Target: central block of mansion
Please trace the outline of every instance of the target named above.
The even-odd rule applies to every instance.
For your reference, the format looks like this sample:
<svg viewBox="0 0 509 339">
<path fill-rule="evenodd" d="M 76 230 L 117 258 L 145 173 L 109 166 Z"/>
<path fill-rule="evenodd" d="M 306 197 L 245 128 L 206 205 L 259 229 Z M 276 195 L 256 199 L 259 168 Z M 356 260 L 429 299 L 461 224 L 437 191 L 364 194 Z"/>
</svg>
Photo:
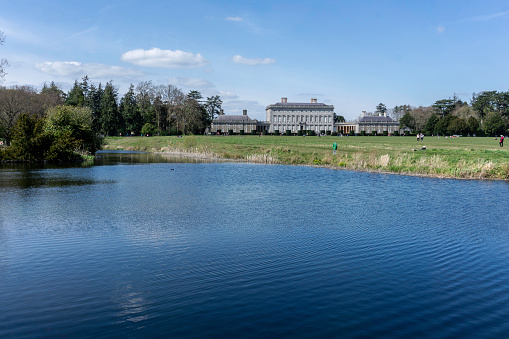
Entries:
<svg viewBox="0 0 509 339">
<path fill-rule="evenodd" d="M 280 103 L 273 104 L 266 107 L 266 121 L 270 123 L 270 127 L 269 132 L 273 133 L 274 131 L 278 130 L 282 132 L 289 130 L 293 133 L 296 133 L 300 130 L 305 131 L 310 130 L 314 131 L 318 134 L 321 131 L 334 131 L 334 106 L 322 103 L 318 103 L 316 98 L 312 98 L 310 103 L 288 103 L 286 98 L 282 98 Z"/>
<path fill-rule="evenodd" d="M 312 98 L 310 103 L 289 103 L 284 96 L 279 103 L 273 104 L 266 107 L 266 121 L 258 121 L 247 116 L 247 110 L 243 110 L 243 115 L 227 115 L 221 110 L 218 116 L 213 120 L 210 131 L 212 133 L 226 133 L 230 132 L 251 134 L 253 132 L 260 133 L 264 131 L 271 133 L 278 131 L 283 134 L 288 130 L 295 135 L 299 131 L 313 131 L 318 134 L 321 133 L 330 133 L 334 132 L 346 134 L 352 132 L 359 134 L 363 132 L 370 135 L 374 131 L 378 134 L 383 134 L 384 131 L 391 135 L 400 130 L 398 121 L 394 121 L 385 114 L 377 115 L 368 115 L 364 110 L 358 121 L 348 122 L 335 122 L 334 106 L 322 103 L 318 103 L 316 98 Z"/>
</svg>

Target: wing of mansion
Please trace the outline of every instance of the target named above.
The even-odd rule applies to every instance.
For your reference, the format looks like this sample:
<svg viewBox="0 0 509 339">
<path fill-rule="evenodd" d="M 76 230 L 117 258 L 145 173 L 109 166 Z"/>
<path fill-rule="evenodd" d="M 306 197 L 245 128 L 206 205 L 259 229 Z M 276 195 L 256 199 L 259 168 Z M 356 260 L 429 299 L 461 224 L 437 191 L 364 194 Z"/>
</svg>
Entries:
<svg viewBox="0 0 509 339">
<path fill-rule="evenodd" d="M 280 102 L 266 106 L 266 121 L 260 121 L 250 118 L 247 114 L 247 110 L 244 110 L 242 115 L 225 115 L 222 109 L 219 114 L 212 122 L 210 133 L 217 134 L 232 133 L 236 134 L 243 133 L 247 134 L 270 133 L 303 134 L 311 131 L 317 134 L 349 134 L 353 133 L 361 135 L 384 134 L 392 135 L 405 132 L 399 126 L 399 121 L 395 121 L 385 114 L 374 115 L 363 111 L 359 119 L 351 122 L 335 122 L 334 106 L 317 102 L 317 98 L 312 98 L 309 103 L 302 103 L 288 102 L 287 98 L 283 97 Z"/>
</svg>

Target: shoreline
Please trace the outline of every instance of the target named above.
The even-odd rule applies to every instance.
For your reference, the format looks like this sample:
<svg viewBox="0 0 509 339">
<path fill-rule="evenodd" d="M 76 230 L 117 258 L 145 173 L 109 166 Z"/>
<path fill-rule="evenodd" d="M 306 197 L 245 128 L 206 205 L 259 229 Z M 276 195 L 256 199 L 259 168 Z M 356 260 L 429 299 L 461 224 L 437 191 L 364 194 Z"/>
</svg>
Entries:
<svg viewBox="0 0 509 339">
<path fill-rule="evenodd" d="M 442 179 L 467 180 L 476 180 L 499 181 L 509 181 L 509 179 L 497 178 L 484 178 L 462 177 L 447 176 L 443 175 L 406 172 L 393 172 L 384 170 L 370 169 L 359 169 L 336 166 L 328 165 L 304 164 L 291 164 L 282 162 L 278 163 L 268 163 L 260 161 L 244 159 L 233 159 L 223 158 L 216 155 L 208 155 L 201 153 L 197 153 L 181 151 L 154 151 L 150 153 L 176 157 L 183 157 L 207 160 L 217 160 L 225 162 L 252 163 L 266 165 L 276 165 L 297 166 L 321 168 L 325 168 L 333 170 L 340 170 L 360 172 L 371 173 L 406 176 L 427 178 Z"/>
<path fill-rule="evenodd" d="M 361 137 L 351 138 L 327 137 L 317 138 L 273 137 L 262 138 L 249 136 L 216 138 L 207 136 L 188 136 L 184 138 L 176 137 L 129 138 L 114 137 L 108 138 L 103 150 L 126 150 L 141 151 L 177 157 L 187 157 L 212 161 L 255 163 L 260 164 L 282 164 L 296 166 L 303 166 L 362 172 L 388 174 L 445 179 L 484 180 L 509 180 L 509 151 L 493 147 L 491 138 L 428 139 L 426 152 L 409 151 L 417 145 L 408 138 L 378 137 Z M 332 154 L 332 142 L 338 142 L 338 154 Z"/>
</svg>

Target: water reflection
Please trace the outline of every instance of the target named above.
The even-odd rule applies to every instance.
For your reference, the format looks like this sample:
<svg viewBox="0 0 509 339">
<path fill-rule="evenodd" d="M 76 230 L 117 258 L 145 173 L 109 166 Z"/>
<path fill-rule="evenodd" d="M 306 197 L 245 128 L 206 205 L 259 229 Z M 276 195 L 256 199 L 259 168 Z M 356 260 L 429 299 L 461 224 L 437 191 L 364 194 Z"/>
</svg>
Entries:
<svg viewBox="0 0 509 339">
<path fill-rule="evenodd" d="M 220 162 L 219 160 L 213 159 L 186 156 L 182 156 L 160 153 L 141 152 L 131 151 L 116 151 L 104 150 L 96 153 L 96 156 L 94 160 L 94 165 L 106 165 L 129 164 L 140 164 L 163 163 L 211 163 Z"/>
<path fill-rule="evenodd" d="M 82 168 L 5 168 L 0 171 L 0 320 L 0 337 L 32 337 L 41 333 L 48 337 L 293 337 L 443 337 L 504 337 L 509 331 L 509 308 L 509 244 L 508 217 L 502 197 L 507 193 L 507 183 L 432 179 L 363 173 L 292 166 L 268 166 L 236 163 L 178 164 L 176 159 L 154 154 L 118 152 L 98 155 L 99 165 Z"/>
<path fill-rule="evenodd" d="M 91 185 L 97 182 L 92 179 L 84 177 L 72 177 L 65 173 L 52 172 L 51 174 L 49 170 L 38 169 L 36 170 L 28 170 L 24 169 L 19 171 L 3 171 L 0 180 L 0 188 L 8 189 L 13 187 L 22 189 L 44 187 L 59 187 L 78 186 Z"/>
</svg>

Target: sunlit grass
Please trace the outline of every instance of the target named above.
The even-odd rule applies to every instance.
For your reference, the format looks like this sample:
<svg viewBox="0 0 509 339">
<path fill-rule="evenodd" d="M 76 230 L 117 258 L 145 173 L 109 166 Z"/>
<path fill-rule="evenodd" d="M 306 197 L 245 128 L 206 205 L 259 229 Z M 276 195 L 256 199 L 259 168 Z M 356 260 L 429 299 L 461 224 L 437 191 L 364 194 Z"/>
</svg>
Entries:
<svg viewBox="0 0 509 339">
<path fill-rule="evenodd" d="M 343 137 L 327 136 L 323 137 L 273 136 L 246 136 L 196 136 L 174 137 L 111 137 L 106 139 L 106 149 L 115 149 L 186 153 L 203 156 L 271 164 L 315 165 L 337 168 L 370 171 L 378 171 L 444 177 L 486 179 L 484 178 L 509 179 L 509 151 L 505 148 L 501 148 L 496 140 L 489 138 L 470 137 L 450 138 L 425 137 L 423 142 L 418 142 L 412 137 Z M 332 154 L 332 142 L 338 143 L 337 155 Z M 427 150 L 420 150 L 425 145 Z"/>
</svg>

